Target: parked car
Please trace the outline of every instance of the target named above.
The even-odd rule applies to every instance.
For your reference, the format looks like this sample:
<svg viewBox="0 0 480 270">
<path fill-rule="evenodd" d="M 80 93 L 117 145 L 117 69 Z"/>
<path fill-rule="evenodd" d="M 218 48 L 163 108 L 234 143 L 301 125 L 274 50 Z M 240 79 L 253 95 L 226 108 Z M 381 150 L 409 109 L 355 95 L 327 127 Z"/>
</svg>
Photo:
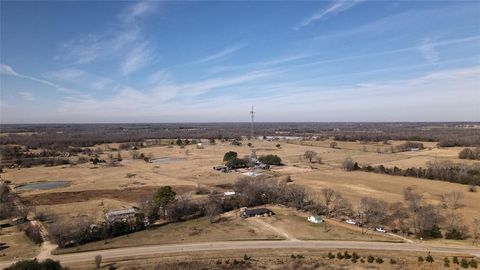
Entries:
<svg viewBox="0 0 480 270">
<path fill-rule="evenodd" d="M 349 219 L 345 221 L 347 223 L 352 225 L 356 225 L 356 221 L 352 220 L 353 219 Z"/>
<path fill-rule="evenodd" d="M 386 231 L 386 230 L 380 227 L 378 227 L 374 229 L 378 232 L 380 232 L 385 233 Z"/>
</svg>

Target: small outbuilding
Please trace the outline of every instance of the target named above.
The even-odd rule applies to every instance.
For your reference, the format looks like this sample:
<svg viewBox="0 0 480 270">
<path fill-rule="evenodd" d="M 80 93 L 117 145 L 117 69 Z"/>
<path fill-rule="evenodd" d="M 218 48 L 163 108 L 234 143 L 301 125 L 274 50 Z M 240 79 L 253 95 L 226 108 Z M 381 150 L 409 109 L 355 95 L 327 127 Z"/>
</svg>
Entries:
<svg viewBox="0 0 480 270">
<path fill-rule="evenodd" d="M 307 219 L 309 222 L 317 224 L 320 223 L 324 222 L 324 220 L 322 219 L 323 218 L 317 215 L 312 215 L 307 218 Z"/>
<path fill-rule="evenodd" d="M 250 209 L 246 208 L 242 208 L 241 212 L 242 210 L 241 216 L 245 218 L 250 217 L 269 216 L 274 215 L 274 212 L 267 208 L 254 208 Z"/>
</svg>

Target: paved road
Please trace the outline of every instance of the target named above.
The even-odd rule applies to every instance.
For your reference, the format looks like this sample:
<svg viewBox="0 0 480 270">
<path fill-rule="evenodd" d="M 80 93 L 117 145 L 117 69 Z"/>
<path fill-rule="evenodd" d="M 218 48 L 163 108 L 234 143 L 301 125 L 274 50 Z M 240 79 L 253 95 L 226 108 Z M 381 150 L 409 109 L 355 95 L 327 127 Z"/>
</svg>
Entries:
<svg viewBox="0 0 480 270">
<path fill-rule="evenodd" d="M 212 242 L 185 244 L 158 245 L 123 248 L 87 252 L 67 254 L 63 255 L 51 256 L 54 260 L 59 260 L 63 263 L 68 264 L 83 262 L 93 262 L 95 255 L 100 254 L 106 259 L 124 258 L 131 256 L 142 256 L 183 252 L 211 251 L 222 250 L 274 249 L 283 248 L 307 248 L 332 249 L 340 248 L 345 249 L 355 249 L 405 251 L 429 252 L 472 255 L 480 257 L 480 248 L 443 247 L 409 243 L 364 242 L 356 241 L 233 241 L 229 242 Z M 5 267 L 9 263 L 0 263 L 0 267 Z"/>
</svg>

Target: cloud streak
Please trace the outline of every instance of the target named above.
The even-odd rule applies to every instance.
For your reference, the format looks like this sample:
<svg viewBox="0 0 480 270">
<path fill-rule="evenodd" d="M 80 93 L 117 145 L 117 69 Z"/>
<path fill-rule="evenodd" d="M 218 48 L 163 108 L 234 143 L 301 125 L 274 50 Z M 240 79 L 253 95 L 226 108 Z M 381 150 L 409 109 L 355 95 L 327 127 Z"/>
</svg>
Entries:
<svg viewBox="0 0 480 270">
<path fill-rule="evenodd" d="M 54 87 L 59 87 L 58 85 L 49 81 L 26 75 L 18 73 L 10 66 L 5 64 L 1 64 L 1 67 L 0 74 L 5 75 L 13 76 L 16 77 L 33 81 L 46 85 Z"/>
<path fill-rule="evenodd" d="M 215 61 L 226 58 L 226 57 L 230 56 L 236 52 L 246 47 L 246 44 L 240 43 L 242 44 L 237 44 L 227 47 L 220 51 L 210 55 L 197 61 L 196 63 L 205 63 Z"/>
<path fill-rule="evenodd" d="M 351 8 L 364 1 L 365 0 L 336 0 L 335 2 L 326 8 L 317 12 L 311 16 L 305 19 L 296 26 L 295 25 L 294 30 L 298 30 L 311 24 L 317 21 L 325 18 L 332 15 L 336 15 L 337 14 L 345 11 Z"/>
<path fill-rule="evenodd" d="M 102 61 L 121 61 L 120 67 L 122 75 L 127 75 L 137 71 L 151 63 L 157 59 L 153 44 L 142 32 L 139 26 L 139 20 L 153 13 L 156 9 L 158 3 L 152 2 L 138 2 L 128 7 L 117 16 L 117 22 L 111 27 L 100 33 L 92 33 L 75 38 L 63 44 L 62 49 L 62 54 L 56 58 L 72 62 L 77 65 L 84 65 Z"/>
</svg>

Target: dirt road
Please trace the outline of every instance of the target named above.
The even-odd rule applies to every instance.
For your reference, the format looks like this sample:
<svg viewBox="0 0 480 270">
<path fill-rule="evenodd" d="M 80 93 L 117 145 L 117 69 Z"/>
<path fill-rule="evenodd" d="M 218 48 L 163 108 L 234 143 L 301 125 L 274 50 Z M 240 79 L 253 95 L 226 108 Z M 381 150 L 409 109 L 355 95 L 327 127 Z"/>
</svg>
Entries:
<svg viewBox="0 0 480 270">
<path fill-rule="evenodd" d="M 137 247 L 111 249 L 105 250 L 67 254 L 63 255 L 51 256 L 52 259 L 61 261 L 62 263 L 67 264 L 86 262 L 93 262 L 94 256 L 100 254 L 106 259 L 124 258 L 135 256 L 149 256 L 157 254 L 163 254 L 183 252 L 214 251 L 228 250 L 267 249 L 290 248 L 306 248 L 331 249 L 353 249 L 402 251 L 423 252 L 430 252 L 452 254 L 459 254 L 472 255 L 480 257 L 480 248 L 443 247 L 439 246 L 433 246 L 411 243 L 366 242 L 354 241 L 299 241 L 243 241 L 221 242 L 214 242 L 166 245 L 157 245 Z M 11 262 L 6 263 L 0 263 L 1 268 L 8 266 Z"/>
</svg>

